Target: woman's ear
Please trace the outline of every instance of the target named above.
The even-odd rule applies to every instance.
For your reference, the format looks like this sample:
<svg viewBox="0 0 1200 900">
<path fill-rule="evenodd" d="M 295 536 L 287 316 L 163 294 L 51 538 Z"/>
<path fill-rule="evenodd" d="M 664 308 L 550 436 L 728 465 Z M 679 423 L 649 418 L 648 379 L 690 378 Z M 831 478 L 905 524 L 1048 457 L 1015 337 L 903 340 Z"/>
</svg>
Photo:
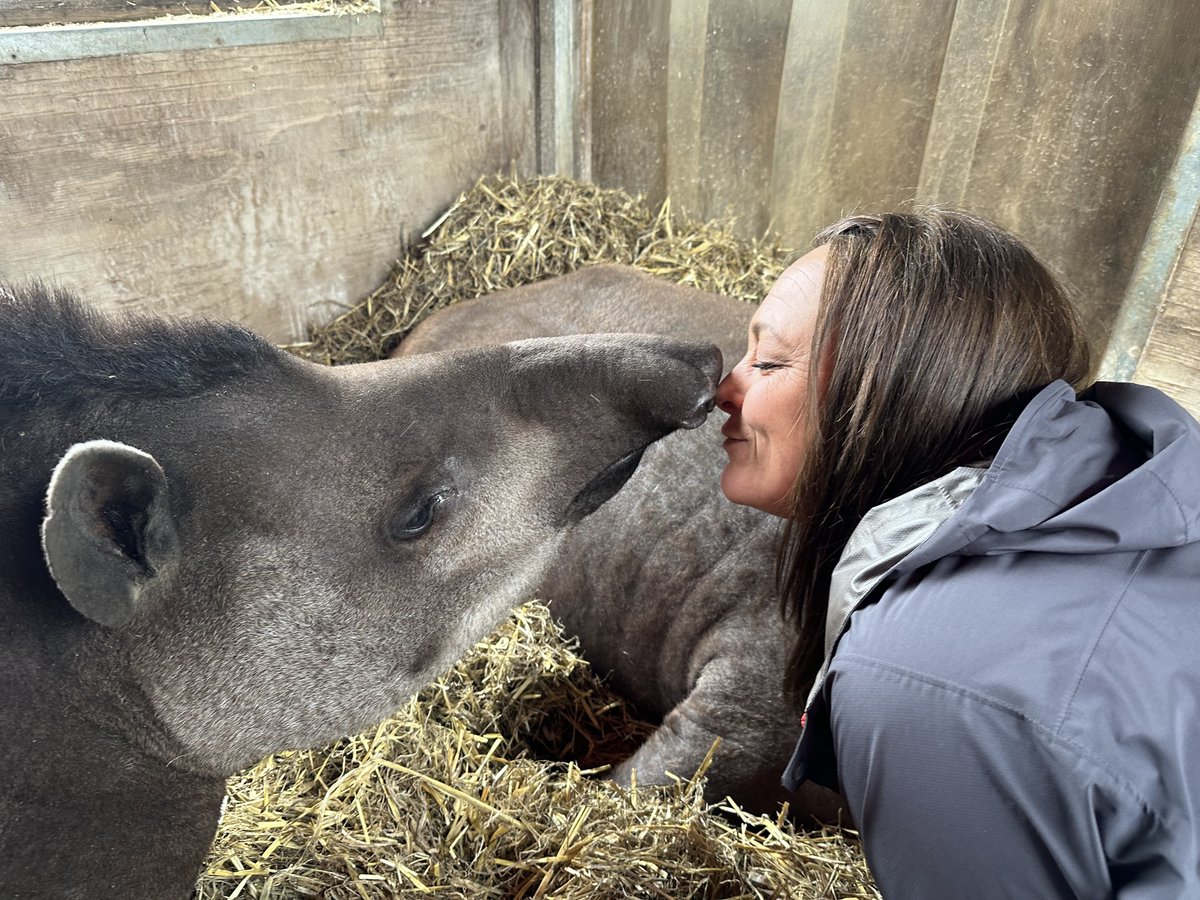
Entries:
<svg viewBox="0 0 1200 900">
<path fill-rule="evenodd" d="M 47 489 L 47 513 L 41 529 L 45 559 L 55 582 L 77 612 L 102 625 L 119 628 L 130 621 L 137 610 L 141 592 L 178 554 L 178 538 L 169 506 L 168 488 L 164 472 L 152 456 L 126 444 L 98 440 L 73 445 L 56 466 Z"/>
</svg>

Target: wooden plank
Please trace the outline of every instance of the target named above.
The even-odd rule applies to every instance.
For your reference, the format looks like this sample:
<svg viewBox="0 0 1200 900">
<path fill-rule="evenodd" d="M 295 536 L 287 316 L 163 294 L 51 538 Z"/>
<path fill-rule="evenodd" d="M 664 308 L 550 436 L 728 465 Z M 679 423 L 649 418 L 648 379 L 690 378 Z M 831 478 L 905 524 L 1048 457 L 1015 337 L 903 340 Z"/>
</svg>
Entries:
<svg viewBox="0 0 1200 900">
<path fill-rule="evenodd" d="M 1016 231 L 1032 244 L 1077 291 L 1097 351 L 1103 348 L 1120 303 L 1200 83 L 1200 7 L 1192 0 L 1165 0 L 1151 8 L 1139 0 L 1096 0 L 1083 6 L 1072 0 L 1010 0 L 962 203 Z M 958 111 L 948 108 L 938 113 L 953 117 Z M 947 70 L 946 79 L 961 77 Z"/>
<path fill-rule="evenodd" d="M 787 122 L 786 131 L 777 136 L 771 206 L 776 226 L 790 244 L 807 245 L 816 230 L 839 217 L 855 211 L 892 207 L 915 196 L 955 8 L 954 0 L 918 0 L 902 4 L 881 0 L 853 0 L 831 5 L 797 2 L 789 42 L 788 89 L 781 93 L 779 121 Z M 812 115 L 811 123 L 796 123 Z M 840 25 L 840 38 L 832 34 Z"/>
<path fill-rule="evenodd" d="M 836 87 L 843 38 L 847 30 L 847 18 L 851 0 L 833 0 L 823 5 L 807 0 L 794 0 L 791 12 L 774 142 L 771 189 L 771 210 L 776 226 L 787 230 L 790 243 L 797 248 L 807 247 L 815 233 L 829 218 L 830 203 L 819 197 L 828 193 L 831 185 L 831 146 L 835 113 Z"/>
<path fill-rule="evenodd" d="M 1128 380 L 1132 378 L 1150 336 L 1155 319 L 1169 293 L 1169 287 L 1200 209 L 1200 96 L 1198 94 L 1170 171 L 1165 178 L 1153 216 L 1115 320 L 1111 324 L 1111 334 L 1099 368 L 1099 377 L 1111 380 Z"/>
<path fill-rule="evenodd" d="M 590 93 L 591 89 L 590 50 L 591 0 L 537 0 L 537 91 L 539 155 L 539 170 L 545 173 L 585 179 L 590 169 L 591 139 Z"/>
<path fill-rule="evenodd" d="M 382 33 L 382 17 L 377 14 L 347 15 L 307 11 L 298 6 L 233 17 L 164 17 L 151 20 L 81 24 L 58 27 L 0 29 L 0 66 L 142 54 L 253 46 L 378 36 Z"/>
<path fill-rule="evenodd" d="M 592 57 L 594 18 L 593 0 L 570 0 L 576 12 L 575 21 L 575 53 L 573 81 L 575 113 L 572 137 L 575 163 L 573 175 L 581 181 L 592 181 L 593 84 Z"/>
<path fill-rule="evenodd" d="M 701 162 L 701 130 L 705 84 L 705 68 L 708 56 L 708 32 L 709 0 L 678 0 L 670 4 L 669 22 L 667 126 L 667 191 L 677 209 L 696 215 L 701 214 L 700 166 Z"/>
<path fill-rule="evenodd" d="M 917 195 L 923 201 L 957 206 L 963 204 L 975 151 L 1003 32 L 1009 0 L 959 0 L 954 17 L 930 127 L 925 144 Z"/>
<path fill-rule="evenodd" d="M 668 60 L 669 56 L 671 3 L 667 0 L 607 0 L 596 5 L 592 50 L 592 173 L 597 184 L 645 195 L 650 203 L 659 204 L 667 194 Z"/>
<path fill-rule="evenodd" d="M 537 0 L 499 0 L 498 47 L 501 111 L 497 121 L 487 123 L 499 130 L 503 157 L 508 162 L 504 172 L 528 176 L 538 173 L 536 136 L 537 118 L 537 60 L 536 56 Z"/>
<path fill-rule="evenodd" d="M 0 27 L 137 20 L 167 15 L 208 15 L 214 11 L 208 0 L 0 0 Z M 218 0 L 218 6 L 224 11 L 253 8 L 259 5 L 258 0 Z M 306 2 L 306 0 L 275 0 L 276 5 L 285 6 Z"/>
<path fill-rule="evenodd" d="M 1148 342 L 1142 353 L 1135 375 L 1136 381 L 1161 388 L 1177 400 L 1194 415 L 1200 417 L 1200 217 L 1193 222 L 1188 240 L 1181 255 Z"/>
<path fill-rule="evenodd" d="M 829 219 L 865 208 L 892 207 L 912 198 L 917 190 L 922 159 L 956 4 L 951 0 L 922 0 L 902 5 L 885 0 L 859 0 L 850 7 L 839 65 L 830 153 L 831 203 L 826 212 Z"/>
<path fill-rule="evenodd" d="M 557 171 L 558 161 L 555 86 L 555 43 L 554 20 L 558 0 L 535 0 L 535 17 L 536 100 L 535 104 L 538 165 L 538 173 L 549 174 Z"/>
<path fill-rule="evenodd" d="M 753 15 L 747 15 L 742 0 L 710 0 L 700 135 L 700 205 L 697 213 L 705 219 L 736 216 L 738 233 L 757 237 L 765 232 L 769 217 L 769 193 L 776 120 L 791 7 L 791 0 L 757 0 Z"/>
<path fill-rule="evenodd" d="M 400 251 L 481 174 L 507 169 L 513 156 L 533 158 L 533 135 L 506 128 L 504 88 L 521 84 L 512 75 L 521 36 L 509 33 L 502 53 L 500 4 L 445 0 L 437 4 L 396 3 L 387 11 L 384 37 L 0 66 L 0 217 L 7 233 L 0 245 L 0 273 L 9 278 L 41 277 L 76 289 L 107 307 L 231 316 L 278 340 L 299 339 L 308 321 L 324 319 L 377 286 Z M 505 22 L 528 23 L 528 16 L 508 15 Z"/>
</svg>

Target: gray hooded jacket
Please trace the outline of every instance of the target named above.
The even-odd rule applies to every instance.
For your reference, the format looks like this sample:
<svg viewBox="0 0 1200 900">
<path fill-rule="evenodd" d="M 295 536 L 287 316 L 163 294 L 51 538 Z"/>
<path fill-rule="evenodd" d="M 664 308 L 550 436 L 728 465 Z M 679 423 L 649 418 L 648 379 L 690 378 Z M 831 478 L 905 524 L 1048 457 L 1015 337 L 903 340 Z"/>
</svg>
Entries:
<svg viewBox="0 0 1200 900">
<path fill-rule="evenodd" d="M 806 778 L 843 790 L 862 833 L 869 863 L 886 898 L 1200 898 L 1200 425 L 1161 392 L 1137 385 L 1100 383 L 1077 400 L 1071 387 L 1058 381 L 1030 402 L 987 470 L 962 469 L 873 511 L 854 534 L 833 581 L 826 674 L 812 694 L 803 735 L 784 779 L 791 787 Z"/>
</svg>

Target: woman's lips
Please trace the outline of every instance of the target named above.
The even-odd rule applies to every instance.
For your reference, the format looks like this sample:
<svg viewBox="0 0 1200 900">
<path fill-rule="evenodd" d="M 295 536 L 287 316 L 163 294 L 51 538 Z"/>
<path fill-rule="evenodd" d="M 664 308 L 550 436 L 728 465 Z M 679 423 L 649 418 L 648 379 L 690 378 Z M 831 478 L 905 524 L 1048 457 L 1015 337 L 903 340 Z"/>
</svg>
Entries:
<svg viewBox="0 0 1200 900">
<path fill-rule="evenodd" d="M 723 443 L 723 448 L 727 451 L 738 444 L 745 443 L 745 439 L 732 435 L 726 434 L 722 432 L 725 436 L 725 439 Z"/>
</svg>

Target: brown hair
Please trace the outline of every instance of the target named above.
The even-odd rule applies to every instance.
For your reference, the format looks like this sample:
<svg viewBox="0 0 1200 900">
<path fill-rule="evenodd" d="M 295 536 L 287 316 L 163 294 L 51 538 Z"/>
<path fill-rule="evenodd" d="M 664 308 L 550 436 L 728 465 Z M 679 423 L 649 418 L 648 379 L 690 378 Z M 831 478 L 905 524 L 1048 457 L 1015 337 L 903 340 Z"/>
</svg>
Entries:
<svg viewBox="0 0 1200 900">
<path fill-rule="evenodd" d="M 1059 378 L 1081 389 L 1089 377 L 1089 351 L 1084 329 L 1067 295 L 1045 266 L 1016 238 L 991 223 L 961 212 L 929 208 L 910 213 L 852 217 L 836 223 L 818 235 L 815 244 L 829 246 L 810 364 L 808 411 L 802 417 L 807 448 L 790 499 L 790 513 L 778 570 L 784 614 L 795 622 L 799 634 L 786 676 L 792 700 L 802 702 L 822 665 L 830 576 L 852 532 L 869 509 L 961 466 L 992 455 L 1031 394 Z"/>
</svg>

